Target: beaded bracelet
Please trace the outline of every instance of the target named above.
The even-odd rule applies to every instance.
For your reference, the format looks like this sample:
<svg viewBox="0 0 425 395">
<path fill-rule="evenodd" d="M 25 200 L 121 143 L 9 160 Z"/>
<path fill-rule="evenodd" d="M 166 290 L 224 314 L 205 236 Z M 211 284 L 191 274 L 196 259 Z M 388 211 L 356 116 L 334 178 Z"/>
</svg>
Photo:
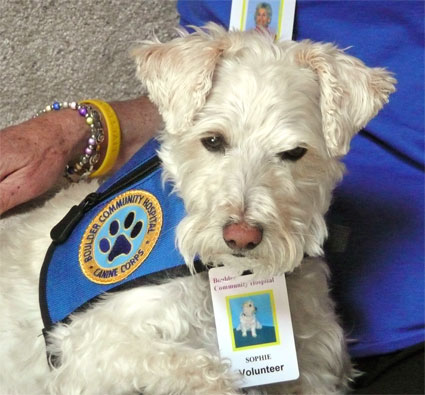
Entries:
<svg viewBox="0 0 425 395">
<path fill-rule="evenodd" d="M 118 118 L 112 107 L 106 102 L 96 99 L 88 99 L 90 100 L 85 100 L 80 104 L 87 105 L 91 105 L 96 107 L 102 115 L 102 117 L 106 126 L 108 140 L 105 155 L 101 164 L 90 176 L 91 178 L 102 176 L 109 172 L 115 164 L 120 151 L 121 139 L 121 132 Z"/>
<path fill-rule="evenodd" d="M 66 166 L 65 175 L 70 181 L 75 182 L 90 176 L 99 160 L 100 156 L 100 145 L 104 140 L 104 132 L 99 113 L 89 105 L 75 102 L 60 102 L 56 101 L 47 106 L 42 110 L 36 113 L 35 117 L 37 117 L 44 113 L 52 111 L 57 111 L 68 108 L 75 110 L 85 119 L 90 128 L 90 136 L 87 142 L 88 144 L 83 153 L 78 160 L 70 163 Z"/>
</svg>

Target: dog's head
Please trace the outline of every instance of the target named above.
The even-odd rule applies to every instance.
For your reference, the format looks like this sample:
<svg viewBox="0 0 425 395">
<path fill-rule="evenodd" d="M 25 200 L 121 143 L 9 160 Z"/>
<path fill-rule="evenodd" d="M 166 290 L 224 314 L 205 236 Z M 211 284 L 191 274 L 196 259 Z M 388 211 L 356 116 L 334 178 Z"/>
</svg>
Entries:
<svg viewBox="0 0 425 395">
<path fill-rule="evenodd" d="M 252 300 L 247 300 L 249 301 L 244 302 L 242 308 L 244 315 L 248 316 L 252 316 L 257 310 Z"/>
<path fill-rule="evenodd" d="M 309 41 L 276 43 L 267 35 L 255 32 L 227 32 L 214 24 L 165 44 L 151 42 L 133 51 L 137 64 L 137 73 L 163 116 L 165 127 L 160 136 L 162 144 L 160 154 L 164 164 L 166 177 L 174 183 L 177 193 L 184 199 L 187 214 L 177 231 L 179 247 L 188 263 L 197 255 L 205 262 L 239 265 L 269 274 L 293 270 L 301 261 L 304 255 L 317 256 L 322 254 L 322 246 L 327 233 L 324 219 L 335 184 L 341 179 L 344 169 L 339 159 L 349 150 L 350 140 L 383 106 L 394 89 L 395 81 L 389 72 L 380 68 L 368 68 L 361 61 L 346 54 L 331 44 L 314 43 Z"/>
</svg>

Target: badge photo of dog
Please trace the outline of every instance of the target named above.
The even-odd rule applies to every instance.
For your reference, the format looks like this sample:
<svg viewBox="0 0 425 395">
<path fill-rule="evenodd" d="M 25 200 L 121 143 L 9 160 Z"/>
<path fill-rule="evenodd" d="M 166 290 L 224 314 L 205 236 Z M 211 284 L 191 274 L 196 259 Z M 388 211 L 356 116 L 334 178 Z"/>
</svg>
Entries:
<svg viewBox="0 0 425 395">
<path fill-rule="evenodd" d="M 257 308 L 251 300 L 249 300 L 243 303 L 242 310 L 239 317 L 240 322 L 237 330 L 241 331 L 243 337 L 246 337 L 248 331 L 252 331 L 251 332 L 252 337 L 257 337 L 256 330 L 262 328 L 261 323 L 257 320 L 256 316 Z"/>
<path fill-rule="evenodd" d="M 334 187 L 342 178 L 345 169 L 340 159 L 348 152 L 351 138 L 377 114 L 394 90 L 395 80 L 384 68 L 371 68 L 331 44 L 293 41 L 275 42 L 268 36 L 257 32 L 229 32 L 213 24 L 165 43 L 146 42 L 132 52 L 137 64 L 137 75 L 162 115 L 165 127 L 158 134 L 164 181 L 173 184 L 173 192 L 183 200 L 186 214 L 175 231 L 177 247 L 190 269 L 196 256 L 205 263 L 252 271 L 260 276 L 286 275 L 300 374 L 296 381 L 244 389 L 245 393 L 296 394 L 325 394 L 345 392 L 355 372 L 346 349 L 346 341 L 329 294 L 327 267 L 322 258 L 322 247 L 327 234 L 324 216 L 329 208 Z M 38 301 L 38 285 L 40 268 L 50 242 L 49 231 L 76 204 L 98 185 L 78 183 L 60 192 L 40 208 L 5 218 L 1 222 L 2 251 L 0 285 L 1 348 L 0 393 L 5 394 L 240 394 L 241 377 L 219 355 L 208 278 L 206 272 L 165 280 L 161 283 L 107 294 L 89 308 L 71 315 L 68 323 L 58 323 L 48 334 L 48 354 L 60 362 L 55 367 L 48 364 Z"/>
</svg>

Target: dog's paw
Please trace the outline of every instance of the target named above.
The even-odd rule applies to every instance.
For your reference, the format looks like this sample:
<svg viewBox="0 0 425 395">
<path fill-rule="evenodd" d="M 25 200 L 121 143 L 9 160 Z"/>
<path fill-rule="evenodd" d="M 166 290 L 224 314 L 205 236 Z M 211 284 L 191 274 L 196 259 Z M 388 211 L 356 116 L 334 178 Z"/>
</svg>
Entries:
<svg viewBox="0 0 425 395">
<path fill-rule="evenodd" d="M 107 254 L 107 259 L 110 264 L 118 257 L 123 255 L 125 256 L 129 255 L 132 250 L 134 245 L 140 245 L 141 239 L 143 238 L 143 234 L 142 230 L 144 225 L 142 220 L 135 221 L 135 213 L 131 211 L 127 215 L 123 220 L 115 219 L 109 224 L 109 233 L 99 241 L 99 248 L 102 253 Z"/>
</svg>

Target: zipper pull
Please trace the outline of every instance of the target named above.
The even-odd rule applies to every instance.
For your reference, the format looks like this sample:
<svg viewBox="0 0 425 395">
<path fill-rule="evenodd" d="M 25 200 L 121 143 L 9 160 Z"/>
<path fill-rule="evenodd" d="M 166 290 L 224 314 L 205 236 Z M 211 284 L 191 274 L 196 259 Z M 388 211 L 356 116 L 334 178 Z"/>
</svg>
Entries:
<svg viewBox="0 0 425 395">
<path fill-rule="evenodd" d="M 66 241 L 73 230 L 78 223 L 87 211 L 95 205 L 99 199 L 99 194 L 94 192 L 86 196 L 82 202 L 78 206 L 74 205 L 60 222 L 51 229 L 50 236 L 55 244 L 60 244 Z"/>
</svg>

